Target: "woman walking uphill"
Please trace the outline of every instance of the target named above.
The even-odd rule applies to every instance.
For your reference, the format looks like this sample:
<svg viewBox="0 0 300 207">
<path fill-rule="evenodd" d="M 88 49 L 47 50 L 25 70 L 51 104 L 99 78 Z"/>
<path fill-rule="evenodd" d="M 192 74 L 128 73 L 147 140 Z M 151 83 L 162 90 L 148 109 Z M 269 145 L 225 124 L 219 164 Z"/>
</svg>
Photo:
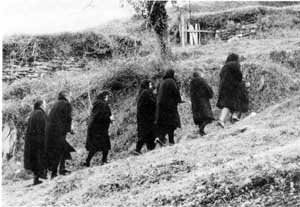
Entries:
<svg viewBox="0 0 300 207">
<path fill-rule="evenodd" d="M 182 103 L 180 93 L 175 81 L 174 74 L 174 70 L 170 69 L 166 73 L 158 89 L 156 113 L 155 124 L 157 124 L 159 136 L 158 142 L 163 145 L 166 143 L 165 137 L 168 133 L 169 142 L 172 146 L 174 143 L 174 132 L 176 129 L 181 127 L 180 119 L 177 107 L 179 103 Z"/>
<path fill-rule="evenodd" d="M 134 154 L 138 155 L 141 154 L 141 150 L 144 144 L 146 144 L 148 150 L 152 150 L 156 147 L 154 142 L 155 138 L 155 126 L 154 122 L 155 120 L 156 98 L 153 92 L 153 83 L 149 80 L 144 80 L 141 84 L 141 86 L 138 97 L 137 104 L 137 122 L 138 140 Z"/>
<path fill-rule="evenodd" d="M 239 121 L 238 114 L 240 112 L 246 112 L 248 109 L 248 95 L 243 83 L 243 78 L 242 73 L 240 69 L 239 57 L 237 54 L 231 53 L 227 58 L 226 62 L 221 71 L 220 74 L 219 97 L 218 96 L 217 107 L 222 109 L 221 115 L 219 120 L 218 125 L 224 128 L 226 118 L 230 111 L 232 114 L 232 121 Z"/>
<path fill-rule="evenodd" d="M 110 124 L 113 120 L 110 108 L 107 102 L 108 101 L 109 93 L 108 91 L 103 91 L 96 97 L 96 101 L 94 102 L 89 122 L 87 133 L 86 148 L 89 152 L 88 156 L 83 166 L 90 167 L 90 162 L 93 157 L 98 151 L 102 151 L 102 164 L 107 163 L 107 159 L 108 153 L 111 148 L 111 145 L 108 131 Z"/>
<path fill-rule="evenodd" d="M 46 105 L 43 100 L 39 100 L 34 103 L 34 109 L 30 116 L 25 137 L 24 161 L 24 165 L 25 169 L 33 171 L 34 176 L 34 180 L 33 185 L 36 185 L 42 183 L 38 178 L 46 178 L 45 157 L 44 151 L 45 149 L 45 130 L 47 118 L 46 113 L 44 112 Z"/>
<path fill-rule="evenodd" d="M 190 84 L 190 95 L 192 106 L 193 119 L 195 124 L 199 126 L 199 132 L 201 136 L 205 135 L 204 129 L 207 124 L 211 123 L 214 119 L 211 107 L 209 100 L 213 97 L 213 91 L 204 78 L 200 77 L 199 73 L 195 72 L 194 71 L 193 76 L 193 77 Z"/>
<path fill-rule="evenodd" d="M 46 150 L 48 163 L 48 169 L 52 172 L 51 179 L 57 176 L 58 165 L 59 167 L 59 174 L 65 175 L 71 172 L 65 169 L 65 159 L 71 159 L 71 153 L 69 152 L 73 152 L 76 150 L 67 142 L 66 137 L 67 133 L 73 134 L 72 123 L 72 107 L 70 102 L 71 96 L 71 91 L 61 91 L 58 95 L 58 99 L 53 106 L 49 114 L 47 122 L 45 136 L 46 134 Z"/>
</svg>

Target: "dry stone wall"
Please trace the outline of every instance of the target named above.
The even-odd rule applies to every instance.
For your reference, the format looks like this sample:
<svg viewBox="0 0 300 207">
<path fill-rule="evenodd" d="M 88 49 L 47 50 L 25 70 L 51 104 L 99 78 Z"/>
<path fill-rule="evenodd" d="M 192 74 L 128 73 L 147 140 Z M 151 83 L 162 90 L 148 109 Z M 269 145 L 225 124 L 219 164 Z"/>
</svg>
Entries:
<svg viewBox="0 0 300 207">
<path fill-rule="evenodd" d="M 42 77 L 45 75 L 49 75 L 53 73 L 54 72 L 64 70 L 68 71 L 73 70 L 71 71 L 81 70 L 84 66 L 84 62 L 80 62 L 75 60 L 74 58 L 70 58 L 67 60 L 60 59 L 58 58 L 54 58 L 53 60 L 45 62 L 40 61 L 36 61 L 32 63 L 21 66 L 16 64 L 15 65 L 13 60 L 8 63 L 4 63 L 3 65 L 2 76 L 2 80 L 5 82 L 10 83 L 14 81 L 22 78 L 26 78 L 33 79 Z"/>
</svg>

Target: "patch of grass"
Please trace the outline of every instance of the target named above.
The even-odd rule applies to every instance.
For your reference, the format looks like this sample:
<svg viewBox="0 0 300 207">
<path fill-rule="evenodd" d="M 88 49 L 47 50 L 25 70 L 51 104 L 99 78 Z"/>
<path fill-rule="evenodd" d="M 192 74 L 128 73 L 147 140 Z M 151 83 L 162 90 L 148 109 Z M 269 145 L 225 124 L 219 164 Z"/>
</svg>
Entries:
<svg viewBox="0 0 300 207">
<path fill-rule="evenodd" d="M 176 72 L 176 76 L 181 89 L 181 93 L 185 100 L 189 100 L 189 85 L 192 72 L 195 69 L 203 72 L 208 82 L 213 88 L 215 95 L 211 102 L 215 116 L 219 115 L 219 111 L 215 106 L 218 95 L 219 72 L 229 51 L 235 51 L 237 46 L 226 43 L 218 44 L 213 43 L 199 48 L 195 47 L 177 48 L 173 50 L 176 58 L 167 62 L 162 61 L 154 55 L 143 57 L 136 56 L 129 58 L 122 57 L 100 63 L 89 62 L 90 69 L 83 72 L 57 72 L 51 77 L 46 77 L 40 80 L 22 80 L 10 85 L 5 86 L 4 92 L 5 96 L 3 112 L 3 121 L 13 119 L 18 129 L 18 136 L 23 137 L 27 119 L 32 109 L 33 100 L 37 97 L 41 96 L 47 99 L 49 109 L 57 98 L 57 93 L 64 88 L 72 89 L 74 113 L 73 117 L 76 134 L 67 138 L 78 151 L 73 159 L 68 165 L 73 169 L 78 169 L 86 154 L 84 147 L 85 146 L 87 122 L 90 112 L 88 96 L 89 90 L 92 102 L 97 93 L 105 88 L 112 92 L 111 107 L 116 118 L 110 129 L 112 144 L 112 151 L 109 159 L 116 159 L 129 156 L 128 151 L 132 150 L 137 139 L 136 122 L 136 98 L 139 85 L 144 78 L 150 78 L 158 82 L 167 68 L 173 68 Z M 296 92 L 300 82 L 294 81 L 296 75 L 289 69 L 287 65 L 271 61 L 277 57 L 267 41 L 261 46 L 257 40 L 239 42 L 238 53 L 243 56 L 242 67 L 246 81 L 250 82 L 250 111 L 260 111 L 271 104 L 275 103 Z M 193 128 L 193 123 L 191 119 L 191 110 L 189 104 L 181 104 L 179 108 L 182 124 L 187 129 Z M 285 62 L 297 64 L 297 56 L 290 55 L 288 61 L 285 55 Z M 289 51 L 293 44 L 277 43 L 284 45 L 282 51 Z M 102 153 L 98 153 L 94 160 L 94 164 L 100 163 Z M 259 91 L 261 77 L 265 78 L 263 90 Z M 186 131 L 182 129 L 177 132 L 176 136 L 180 136 Z M 245 50 L 249 44 L 253 45 L 253 49 Z M 22 143 L 21 140 L 18 148 L 22 151 Z M 180 57 L 186 53 L 186 58 Z M 22 91 L 21 95 L 15 91 Z M 18 159 L 22 160 L 21 153 Z M 263 50 L 263 53 L 255 53 Z M 292 51 L 286 54 L 294 54 Z M 253 59 L 257 60 L 254 65 Z M 21 103 L 19 97 L 23 98 Z"/>
<path fill-rule="evenodd" d="M 295 113 L 299 111 L 299 97 L 289 100 L 290 104 L 284 103 L 280 104 L 286 111 L 271 112 L 278 107 L 272 107 L 254 117 L 246 119 L 223 130 L 215 128 L 213 133 L 205 137 L 192 140 L 188 142 L 181 142 L 172 147 L 164 147 L 137 157 L 133 156 L 113 162 L 107 165 L 79 170 L 68 176 L 55 179 L 48 184 L 37 186 L 36 191 L 28 191 L 22 190 L 22 200 L 11 200 L 7 203 L 16 205 L 22 202 L 33 205 L 51 204 L 56 205 L 82 205 L 87 206 L 100 203 L 106 206 L 116 205 L 139 206 L 143 205 L 164 206 L 174 205 L 181 206 L 197 206 L 201 205 L 214 206 L 240 206 L 249 201 L 250 206 L 255 204 L 264 205 L 272 201 L 284 205 L 283 194 L 286 202 L 294 205 L 298 198 L 300 181 L 299 176 L 299 152 L 298 147 L 299 143 L 297 126 L 299 120 Z M 228 135 L 246 125 L 248 129 L 243 133 L 233 136 Z M 271 128 L 270 123 L 281 122 L 277 128 Z M 55 199 L 49 201 L 49 194 L 55 193 Z M 288 126 L 287 121 L 295 123 L 295 128 Z M 282 129 L 286 131 L 285 135 L 281 134 Z M 294 135 L 289 133 L 295 131 Z"/>
</svg>

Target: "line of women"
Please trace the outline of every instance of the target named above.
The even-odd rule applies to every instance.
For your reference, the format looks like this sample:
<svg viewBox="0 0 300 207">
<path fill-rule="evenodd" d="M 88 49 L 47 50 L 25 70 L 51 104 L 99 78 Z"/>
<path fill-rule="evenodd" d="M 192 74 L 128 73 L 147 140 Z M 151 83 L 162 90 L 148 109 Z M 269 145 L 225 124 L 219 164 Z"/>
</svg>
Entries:
<svg viewBox="0 0 300 207">
<path fill-rule="evenodd" d="M 45 112 L 46 106 L 46 102 L 41 99 L 35 101 L 34 105 L 34 109 L 29 118 L 25 137 L 24 160 L 24 168 L 33 172 L 34 176 L 34 185 L 40 184 L 41 182 L 39 178 L 47 179 L 47 170 L 51 171 L 51 177 L 52 179 L 56 177 L 58 173 L 61 175 L 65 175 L 71 172 L 65 169 L 65 161 L 71 158 L 71 152 L 75 152 L 75 149 L 66 141 L 66 135 L 69 133 L 73 134 L 72 123 L 72 107 L 70 102 L 71 94 L 69 91 L 62 91 L 58 94 L 58 98 L 51 109 L 48 115 Z"/>
<path fill-rule="evenodd" d="M 62 176 L 71 173 L 65 169 L 65 160 L 71 159 L 70 152 L 76 151 L 66 140 L 67 133 L 73 133 L 71 112 L 72 108 L 70 103 L 71 93 L 67 91 L 63 91 L 58 94 L 58 99 L 47 116 L 45 112 L 46 102 L 42 100 L 37 100 L 34 104 L 34 109 L 29 119 L 25 137 L 24 164 L 25 169 L 31 170 L 34 174 L 34 185 L 41 183 L 40 178 L 47 178 L 47 170 L 51 170 L 51 178 L 57 177 L 57 170 Z M 138 140 L 133 154 L 137 155 L 141 154 L 142 146 L 146 145 L 148 150 L 153 150 L 157 144 L 163 146 L 167 144 L 166 135 L 168 135 L 168 141 L 170 145 L 175 144 L 174 137 L 174 131 L 181 126 L 180 117 L 178 111 L 178 105 L 184 102 L 181 97 L 179 88 L 176 83 L 174 70 L 168 70 L 156 90 L 151 80 L 144 80 L 141 84 L 137 99 L 137 124 Z M 219 95 L 217 105 L 218 108 L 222 109 L 220 118 L 217 123 L 219 127 L 224 127 L 226 118 L 231 113 L 232 115 L 231 120 L 236 121 L 240 119 L 241 114 L 247 111 L 249 102 L 246 87 L 242 77 L 242 73 L 240 69 L 239 56 L 235 54 L 230 54 L 227 59 L 225 64 L 220 73 Z M 115 120 L 108 105 L 109 91 L 104 91 L 97 95 L 93 105 L 89 119 L 87 131 L 86 148 L 89 153 L 83 165 L 89 167 L 92 159 L 98 151 L 102 151 L 102 164 L 107 163 L 108 154 L 111 147 L 109 132 L 110 124 Z M 210 100 L 213 96 L 213 91 L 204 78 L 195 71 L 190 84 L 190 93 L 194 123 L 199 126 L 199 132 L 201 136 L 205 135 L 205 126 L 215 120 L 212 111 Z"/>
<path fill-rule="evenodd" d="M 174 131 L 181 126 L 177 105 L 184 102 L 181 98 L 179 88 L 176 84 L 173 70 L 168 70 L 157 88 L 156 94 L 151 80 L 146 80 L 142 82 L 140 91 L 138 96 L 137 107 L 137 117 L 138 139 L 135 151 L 133 153 L 137 155 L 141 154 L 141 149 L 145 143 L 148 150 L 155 149 L 155 144 L 166 145 L 166 135 L 168 135 L 170 145 L 174 145 Z M 233 122 L 240 120 L 241 114 L 248 111 L 249 101 L 247 90 L 240 68 L 239 56 L 233 53 L 228 56 L 225 64 L 220 73 L 219 93 L 217 107 L 222 110 L 217 125 L 224 128 L 226 119 L 230 113 L 231 115 L 230 120 Z M 194 71 L 190 86 L 190 94 L 193 118 L 194 122 L 199 128 L 199 132 L 201 136 L 206 134 L 204 130 L 207 124 L 212 123 L 215 119 L 212 110 L 210 102 L 214 94 L 212 89 L 204 78 L 198 73 Z"/>
</svg>

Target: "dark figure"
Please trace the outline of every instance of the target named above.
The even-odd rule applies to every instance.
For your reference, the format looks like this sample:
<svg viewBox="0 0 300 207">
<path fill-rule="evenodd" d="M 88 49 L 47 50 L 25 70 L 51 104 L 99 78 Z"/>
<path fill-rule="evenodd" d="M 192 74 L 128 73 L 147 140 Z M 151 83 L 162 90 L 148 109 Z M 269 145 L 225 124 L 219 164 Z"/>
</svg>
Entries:
<svg viewBox="0 0 300 207">
<path fill-rule="evenodd" d="M 240 69 L 239 58 L 238 54 L 231 53 L 228 57 L 225 64 L 222 69 L 220 73 L 220 77 L 219 94 L 217 105 L 218 108 L 222 109 L 221 115 L 218 124 L 222 127 L 224 127 L 224 123 L 227 115 L 231 112 L 233 114 L 232 117 L 233 120 L 239 120 L 237 113 L 242 112 L 246 112 L 248 109 L 248 96 L 246 88 L 244 83 L 242 79 L 243 79 L 242 73 Z"/>
<path fill-rule="evenodd" d="M 32 112 L 28 121 L 27 129 L 25 137 L 24 160 L 24 168 L 33 172 L 34 176 L 34 180 L 33 185 L 36 185 L 42 183 L 38 178 L 46 178 L 45 157 L 44 151 L 45 139 L 45 130 L 47 118 L 45 111 L 44 113 L 45 104 L 43 100 L 39 100 L 34 103 L 34 111 Z"/>
<path fill-rule="evenodd" d="M 67 133 L 73 133 L 73 130 L 71 129 L 72 121 L 71 112 L 72 114 L 72 109 L 71 105 L 69 101 L 71 94 L 65 91 L 59 93 L 58 100 L 54 105 L 51 110 L 48 117 L 48 121 L 46 127 L 46 149 L 48 164 L 48 168 L 52 173 L 51 177 L 53 178 L 57 176 L 58 165 L 59 167 L 59 174 L 64 175 L 71 172 L 66 170 L 65 169 L 65 159 L 71 159 L 71 155 L 70 152 L 74 152 L 76 150 L 67 142 L 66 137 Z"/>
<path fill-rule="evenodd" d="M 249 97 L 246 84 L 245 81 L 241 81 L 243 82 L 241 83 L 239 88 L 240 90 L 239 89 L 240 95 L 239 93 L 240 100 L 239 98 L 240 102 L 240 107 L 238 113 L 239 119 L 242 113 L 244 113 L 248 112 L 249 108 Z"/>
<path fill-rule="evenodd" d="M 165 137 L 167 133 L 168 135 L 170 145 L 174 144 L 174 132 L 176 129 L 181 127 L 180 119 L 177 107 L 179 103 L 182 103 L 180 93 L 175 81 L 174 74 L 174 70 L 170 69 L 166 73 L 159 87 L 157 96 L 155 124 L 157 124 L 159 136 L 159 143 L 164 144 L 166 143 Z"/>
<path fill-rule="evenodd" d="M 154 121 L 155 121 L 156 98 L 153 92 L 153 83 L 149 80 L 144 80 L 141 85 L 141 86 L 138 97 L 137 104 L 137 121 L 138 141 L 136 147 L 135 154 L 141 154 L 141 150 L 144 144 L 146 144 L 148 150 L 153 150 L 155 147 L 155 143 L 154 143 L 156 132 Z"/>
<path fill-rule="evenodd" d="M 89 152 L 88 156 L 84 165 L 88 167 L 90 166 L 90 162 L 92 158 L 98 151 L 102 151 L 102 164 L 107 163 L 107 159 L 108 153 L 111 148 L 110 138 L 108 132 L 110 124 L 113 120 L 110 108 L 107 102 L 109 96 L 109 92 L 105 91 L 97 96 L 93 106 L 89 121 L 87 133 L 86 148 Z"/>
<path fill-rule="evenodd" d="M 206 81 L 206 80 L 199 76 L 199 75 L 196 71 L 194 74 L 193 72 L 193 77 L 190 84 L 190 95 L 192 106 L 193 119 L 195 124 L 199 126 L 199 131 L 201 136 L 205 135 L 204 129 L 207 124 L 211 123 L 214 119 L 209 99 L 213 98 L 213 91 Z"/>
</svg>

